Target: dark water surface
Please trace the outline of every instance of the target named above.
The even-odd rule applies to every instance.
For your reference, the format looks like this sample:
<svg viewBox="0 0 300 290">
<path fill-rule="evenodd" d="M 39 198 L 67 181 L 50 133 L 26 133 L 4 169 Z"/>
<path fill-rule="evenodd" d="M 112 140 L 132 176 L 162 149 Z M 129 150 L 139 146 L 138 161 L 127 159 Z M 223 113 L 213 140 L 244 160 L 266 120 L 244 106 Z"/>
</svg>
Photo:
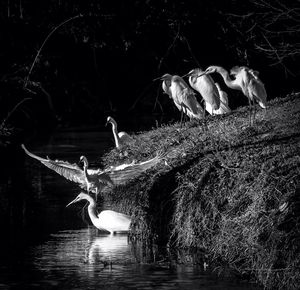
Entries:
<svg viewBox="0 0 300 290">
<path fill-rule="evenodd" d="M 80 205 L 68 208 L 64 207 L 80 192 L 80 188 L 34 160 L 26 156 L 20 151 L 12 161 L 8 158 L 4 167 L 10 163 L 6 172 L 2 174 L 0 186 L 1 230 L 0 277 L 0 289 L 155 289 L 261 289 L 255 285 L 245 282 L 239 282 L 230 278 L 221 278 L 197 265 L 193 266 L 179 265 L 171 261 L 162 263 L 158 261 L 151 263 L 145 261 L 141 250 L 128 239 L 127 235 L 116 235 L 112 236 L 99 233 L 87 220 L 82 218 Z M 51 138 L 44 142 L 26 144 L 28 149 L 41 156 L 66 160 L 72 162 L 78 162 L 80 155 L 86 155 L 90 161 L 99 160 L 104 151 L 113 145 L 111 134 L 95 132 L 66 132 L 55 133 Z"/>
</svg>

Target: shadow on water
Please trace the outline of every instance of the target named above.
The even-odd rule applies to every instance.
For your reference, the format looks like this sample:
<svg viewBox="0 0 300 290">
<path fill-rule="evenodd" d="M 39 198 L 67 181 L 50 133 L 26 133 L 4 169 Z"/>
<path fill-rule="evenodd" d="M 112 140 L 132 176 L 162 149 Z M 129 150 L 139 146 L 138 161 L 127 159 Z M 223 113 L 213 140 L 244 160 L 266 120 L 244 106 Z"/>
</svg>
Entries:
<svg viewBox="0 0 300 290">
<path fill-rule="evenodd" d="M 260 289 L 249 283 L 242 283 L 224 278 L 217 278 L 215 274 L 203 270 L 203 266 L 178 264 L 167 256 L 163 257 L 152 250 L 150 259 L 139 245 L 129 241 L 127 235 L 108 235 L 100 234 L 94 227 L 90 226 L 90 220 L 82 220 L 80 207 L 65 208 L 66 204 L 76 196 L 80 191 L 79 187 L 53 172 L 36 161 L 24 155 L 23 151 L 18 147 L 10 154 L 3 154 L 3 167 L 8 169 L 0 176 L 0 221 L 1 225 L 0 282 L 0 289 L 52 289 L 56 288 L 67 289 L 154 289 Z M 83 132 L 63 132 L 53 136 L 47 144 L 29 144 L 28 148 L 39 155 L 76 162 L 83 153 L 91 160 L 99 160 L 104 151 L 111 146 L 110 138 L 107 133 Z M 94 140 L 90 144 L 85 140 Z"/>
</svg>

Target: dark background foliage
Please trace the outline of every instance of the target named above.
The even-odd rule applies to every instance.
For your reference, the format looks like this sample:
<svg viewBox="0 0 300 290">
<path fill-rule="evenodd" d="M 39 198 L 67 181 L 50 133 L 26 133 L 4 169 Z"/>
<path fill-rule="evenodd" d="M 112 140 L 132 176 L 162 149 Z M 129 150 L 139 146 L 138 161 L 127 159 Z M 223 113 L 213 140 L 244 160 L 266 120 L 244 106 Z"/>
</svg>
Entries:
<svg viewBox="0 0 300 290">
<path fill-rule="evenodd" d="M 15 126 L 26 128 L 40 128 L 60 126 L 103 126 L 108 115 L 114 116 L 130 129 L 141 130 L 162 122 L 178 119 L 179 114 L 167 96 L 162 93 L 160 82 L 152 80 L 166 73 L 183 75 L 193 68 L 198 67 L 205 68 L 210 65 L 220 65 L 227 69 L 237 65 L 246 65 L 260 71 L 260 76 L 266 87 L 270 99 L 298 90 L 300 44 L 298 43 L 300 14 L 299 1 L 267 0 L 223 0 L 149 1 L 59 0 L 32 1 L 28 0 L 9 0 L 0 2 L 0 14 L 1 20 L 0 31 L 0 120 L 4 120 L 11 109 L 24 98 L 32 98 L 21 104 L 10 117 L 8 122 Z M 242 95 L 227 88 L 218 76 L 213 76 L 229 94 L 231 107 L 246 105 L 248 101 Z"/>
</svg>

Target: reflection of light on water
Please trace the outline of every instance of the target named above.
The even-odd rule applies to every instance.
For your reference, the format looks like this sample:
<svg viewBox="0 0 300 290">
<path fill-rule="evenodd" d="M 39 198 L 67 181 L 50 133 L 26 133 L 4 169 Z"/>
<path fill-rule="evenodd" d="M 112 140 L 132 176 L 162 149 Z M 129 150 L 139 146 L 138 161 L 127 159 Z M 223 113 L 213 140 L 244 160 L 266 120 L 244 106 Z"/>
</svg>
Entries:
<svg viewBox="0 0 300 290">
<path fill-rule="evenodd" d="M 38 246 L 33 249 L 35 257 L 35 265 L 41 269 L 48 270 L 54 270 L 63 267 L 70 269 L 86 267 L 86 264 L 93 264 L 92 268 L 97 267 L 103 267 L 103 262 L 118 264 L 124 264 L 131 260 L 132 262 L 132 257 L 127 235 L 105 235 L 97 236 L 97 230 L 92 227 L 87 229 L 63 231 L 51 236 L 49 240 L 43 244 Z M 86 270 L 92 270 L 87 268 Z"/>
<path fill-rule="evenodd" d="M 76 230 L 61 231 L 51 236 L 45 243 L 31 248 L 31 253 L 28 261 L 33 264 L 35 270 L 26 269 L 26 267 L 21 271 L 31 276 L 32 281 L 26 286 L 39 286 L 43 289 L 48 289 L 52 287 L 67 289 L 150 289 L 156 288 L 163 289 L 244 289 L 258 289 L 254 286 L 249 285 L 235 284 L 232 280 L 219 279 L 202 271 L 195 267 L 165 263 L 162 264 L 158 263 L 135 263 L 135 257 L 134 252 L 139 249 L 134 247 L 128 239 L 126 235 L 98 235 L 98 231 L 93 227 Z"/>
<path fill-rule="evenodd" d="M 128 236 L 124 234 L 125 235 L 110 235 L 95 237 L 91 243 L 88 250 L 87 261 L 90 263 L 95 263 L 101 261 L 105 261 L 110 262 L 114 261 L 123 260 L 122 261 L 130 259 L 130 246 L 128 242 Z"/>
<path fill-rule="evenodd" d="M 83 263 L 85 251 L 90 239 L 91 231 L 88 227 L 88 229 L 77 230 L 63 231 L 51 236 L 49 240 L 43 244 L 38 246 L 33 249 L 34 253 L 34 263 L 39 269 L 46 270 L 53 270 L 58 269 L 62 267 L 66 267 L 66 270 L 71 269 L 78 267 Z"/>
</svg>

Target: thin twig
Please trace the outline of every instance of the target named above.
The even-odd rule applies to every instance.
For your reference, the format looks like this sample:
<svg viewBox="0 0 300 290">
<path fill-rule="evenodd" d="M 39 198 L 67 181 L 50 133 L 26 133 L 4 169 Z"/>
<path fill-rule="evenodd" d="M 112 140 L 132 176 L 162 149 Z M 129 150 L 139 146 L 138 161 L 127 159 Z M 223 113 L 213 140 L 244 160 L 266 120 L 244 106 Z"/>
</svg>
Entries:
<svg viewBox="0 0 300 290">
<path fill-rule="evenodd" d="M 27 76 L 26 77 L 24 82 L 24 86 L 26 89 L 29 78 L 35 64 L 36 63 L 41 52 L 41 51 L 48 40 L 55 31 L 65 24 L 73 20 L 84 16 L 80 14 L 68 19 L 61 23 L 52 30 L 47 36 L 39 49 L 31 66 Z"/>
<path fill-rule="evenodd" d="M 180 35 L 180 25 L 178 25 L 178 29 L 176 34 L 171 44 L 168 48 L 166 52 L 162 58 L 160 59 L 157 70 L 159 74 L 163 60 L 168 56 L 170 51 L 175 44 Z M 158 102 L 159 90 L 158 88 L 155 102 L 153 108 L 153 112 L 158 104 L 162 110 L 162 107 L 159 101 Z"/>
<path fill-rule="evenodd" d="M 160 72 L 161 66 L 163 61 L 168 55 L 170 51 L 175 44 L 180 35 L 180 25 L 178 25 L 178 29 L 176 34 L 171 44 L 168 48 L 164 56 L 160 59 L 158 67 L 158 73 Z"/>
<path fill-rule="evenodd" d="M 292 75 L 294 75 L 284 64 L 282 60 L 282 57 L 279 56 L 276 48 L 274 48 L 268 39 L 263 33 L 262 35 L 263 37 L 267 43 L 274 52 L 274 53 L 276 56 L 278 60 L 278 64 L 280 64 L 285 70 L 285 72 L 287 72 L 291 74 Z"/>
<path fill-rule="evenodd" d="M 202 69 L 202 68 L 199 63 L 197 59 L 192 51 L 192 50 L 189 43 L 188 39 L 184 36 L 185 37 L 183 37 L 187 45 L 189 51 L 193 59 L 199 68 Z"/>
<path fill-rule="evenodd" d="M 7 116 L 2 122 L 0 126 L 1 130 L 2 129 L 9 118 L 16 109 L 24 102 L 31 99 L 32 98 L 26 98 L 22 100 L 17 104 L 15 106 L 8 114 Z"/>
<path fill-rule="evenodd" d="M 137 104 L 145 94 L 148 90 L 153 84 L 153 82 L 152 82 L 148 84 L 138 96 L 135 100 L 134 102 L 128 110 L 128 112 L 132 111 L 135 107 Z"/>
</svg>

